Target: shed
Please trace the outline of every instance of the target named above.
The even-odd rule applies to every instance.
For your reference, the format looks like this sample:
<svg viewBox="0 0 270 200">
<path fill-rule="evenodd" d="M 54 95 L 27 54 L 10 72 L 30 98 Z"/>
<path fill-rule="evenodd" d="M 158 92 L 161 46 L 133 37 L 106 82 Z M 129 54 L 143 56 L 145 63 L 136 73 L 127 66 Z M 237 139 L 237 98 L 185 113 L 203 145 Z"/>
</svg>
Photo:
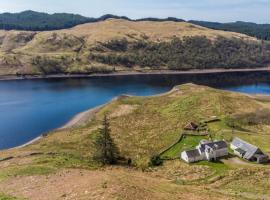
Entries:
<svg viewBox="0 0 270 200">
<path fill-rule="evenodd" d="M 269 158 L 268 156 L 261 151 L 261 149 L 260 149 L 254 145 L 251 144 L 239 138 L 235 138 L 232 142 L 230 146 L 233 151 L 234 149 L 234 153 L 238 156 L 250 161 L 255 161 L 259 163 L 261 163 L 268 162 Z"/>
<path fill-rule="evenodd" d="M 198 126 L 199 127 L 196 123 L 192 122 L 188 123 L 184 128 L 184 130 L 193 131 L 197 130 Z"/>
</svg>

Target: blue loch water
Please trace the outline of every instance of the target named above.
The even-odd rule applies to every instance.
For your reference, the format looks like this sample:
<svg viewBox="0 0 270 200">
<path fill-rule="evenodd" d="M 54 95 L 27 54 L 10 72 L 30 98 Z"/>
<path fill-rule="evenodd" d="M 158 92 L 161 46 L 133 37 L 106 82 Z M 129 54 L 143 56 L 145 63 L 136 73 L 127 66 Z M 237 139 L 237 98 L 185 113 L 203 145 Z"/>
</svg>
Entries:
<svg viewBox="0 0 270 200">
<path fill-rule="evenodd" d="M 250 72 L 248 73 L 220 73 L 212 74 L 182 75 L 139 75 L 79 78 L 44 79 L 34 80 L 22 80 L 0 81 L 0 149 L 5 149 L 14 147 L 25 143 L 40 135 L 63 125 L 78 113 L 105 103 L 122 94 L 145 96 L 162 93 L 168 91 L 175 85 L 192 82 L 198 84 L 206 85 L 222 89 L 253 94 L 270 94 L 270 73 L 264 72 Z"/>
</svg>

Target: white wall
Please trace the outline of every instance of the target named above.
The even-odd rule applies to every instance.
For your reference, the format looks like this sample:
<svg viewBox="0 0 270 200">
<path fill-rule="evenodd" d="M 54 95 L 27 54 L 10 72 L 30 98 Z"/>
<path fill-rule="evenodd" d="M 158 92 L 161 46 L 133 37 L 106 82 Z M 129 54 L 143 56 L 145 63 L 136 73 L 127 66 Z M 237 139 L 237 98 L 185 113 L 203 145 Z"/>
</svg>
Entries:
<svg viewBox="0 0 270 200">
<path fill-rule="evenodd" d="M 190 163 L 190 162 L 186 153 L 186 151 L 185 151 L 181 153 L 181 159 L 188 163 Z"/>
<path fill-rule="evenodd" d="M 230 148 L 233 150 L 237 149 L 239 147 L 237 147 L 232 144 L 230 144 Z"/>
</svg>

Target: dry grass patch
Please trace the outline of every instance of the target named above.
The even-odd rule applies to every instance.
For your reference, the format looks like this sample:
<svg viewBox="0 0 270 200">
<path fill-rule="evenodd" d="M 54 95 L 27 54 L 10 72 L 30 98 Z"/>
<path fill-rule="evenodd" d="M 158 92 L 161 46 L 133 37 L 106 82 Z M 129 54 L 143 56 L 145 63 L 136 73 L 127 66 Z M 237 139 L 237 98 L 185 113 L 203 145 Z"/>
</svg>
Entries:
<svg viewBox="0 0 270 200">
<path fill-rule="evenodd" d="M 110 116 L 112 118 L 123 116 L 130 114 L 139 107 L 137 106 L 139 105 L 119 105 L 115 110 Z"/>
<path fill-rule="evenodd" d="M 157 200 L 168 199 L 173 200 L 180 199 L 187 200 L 200 199 L 198 200 L 213 199 L 222 200 L 231 198 L 224 195 L 214 194 L 209 193 L 207 190 L 192 187 L 178 186 L 165 179 L 152 177 L 147 173 L 121 168 L 110 168 L 96 171 L 76 170 L 66 170 L 50 175 L 24 177 L 19 179 L 13 178 L 10 179 L 4 183 L 0 183 L 0 191 L 4 190 L 7 194 L 21 196 L 29 199 L 38 200 L 45 200 L 49 199 L 53 200 L 62 198 L 67 199 L 76 199 L 80 200 L 93 199 L 124 199 L 132 200 L 143 199 L 159 199 Z M 76 181 L 73 180 L 76 176 Z"/>
</svg>

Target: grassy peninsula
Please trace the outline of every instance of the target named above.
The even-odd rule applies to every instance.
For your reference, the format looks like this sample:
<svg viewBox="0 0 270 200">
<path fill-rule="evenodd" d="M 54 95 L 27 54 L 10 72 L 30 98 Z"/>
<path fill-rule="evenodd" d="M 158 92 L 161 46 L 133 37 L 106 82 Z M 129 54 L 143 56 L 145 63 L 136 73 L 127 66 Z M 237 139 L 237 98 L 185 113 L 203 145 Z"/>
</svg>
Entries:
<svg viewBox="0 0 270 200">
<path fill-rule="evenodd" d="M 171 91 L 161 95 L 149 97 L 122 96 L 95 111 L 93 115 L 79 124 L 52 132 L 32 144 L 22 148 L 0 151 L 0 197 L 24 199 L 57 199 L 62 198 L 75 199 L 177 199 L 270 199 L 269 191 L 270 165 L 261 165 L 250 163 L 233 156 L 214 163 L 200 162 L 193 164 L 186 164 L 177 157 L 179 151 L 191 148 L 202 138 L 223 139 L 230 143 L 233 137 L 240 137 L 258 146 L 265 152 L 270 154 L 270 122 L 269 118 L 270 108 L 270 98 L 255 97 L 192 84 L 178 85 Z M 94 142 L 105 113 L 110 118 L 111 135 L 120 151 L 123 161 L 114 166 L 101 166 L 93 157 L 95 150 Z M 152 156 L 160 154 L 178 140 L 184 132 L 183 128 L 189 121 L 200 122 L 212 117 L 217 116 L 220 120 L 208 123 L 209 135 L 190 135 L 168 151 L 163 156 L 167 158 L 161 166 L 155 168 L 149 164 Z M 125 159 L 131 159 L 131 166 L 126 165 Z"/>
</svg>

